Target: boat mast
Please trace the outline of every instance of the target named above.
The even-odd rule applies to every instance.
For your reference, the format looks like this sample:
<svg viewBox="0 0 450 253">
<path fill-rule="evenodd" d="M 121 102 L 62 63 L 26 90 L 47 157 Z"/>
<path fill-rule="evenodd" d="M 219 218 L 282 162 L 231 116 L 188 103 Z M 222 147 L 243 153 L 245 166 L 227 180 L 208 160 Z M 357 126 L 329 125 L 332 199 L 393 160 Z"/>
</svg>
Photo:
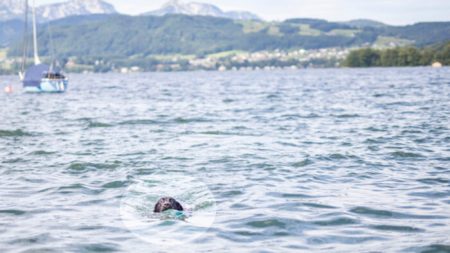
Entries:
<svg viewBox="0 0 450 253">
<path fill-rule="evenodd" d="M 28 34 L 28 0 L 25 0 L 25 13 L 24 11 L 25 17 L 24 27 L 23 38 L 23 48 L 22 57 L 21 68 L 19 72 L 19 77 L 21 81 L 24 79 L 25 69 L 27 60 L 28 48 L 27 38 Z"/>
<path fill-rule="evenodd" d="M 36 19 L 35 0 L 33 0 L 32 13 L 33 31 L 33 37 L 34 55 L 34 61 L 35 65 L 37 65 L 41 63 L 40 59 L 39 58 L 38 52 L 37 37 Z"/>
</svg>

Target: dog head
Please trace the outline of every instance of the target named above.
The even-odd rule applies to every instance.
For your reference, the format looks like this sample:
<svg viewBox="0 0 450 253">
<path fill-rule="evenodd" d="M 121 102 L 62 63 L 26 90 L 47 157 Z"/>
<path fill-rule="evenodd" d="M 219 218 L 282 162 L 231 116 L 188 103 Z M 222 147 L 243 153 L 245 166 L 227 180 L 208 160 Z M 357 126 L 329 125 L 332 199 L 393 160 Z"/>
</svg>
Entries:
<svg viewBox="0 0 450 253">
<path fill-rule="evenodd" d="M 156 213 L 160 213 L 171 209 L 179 211 L 183 211 L 184 210 L 181 204 L 173 198 L 169 197 L 164 197 L 160 199 L 159 199 L 157 203 L 155 204 L 154 211 Z"/>
</svg>

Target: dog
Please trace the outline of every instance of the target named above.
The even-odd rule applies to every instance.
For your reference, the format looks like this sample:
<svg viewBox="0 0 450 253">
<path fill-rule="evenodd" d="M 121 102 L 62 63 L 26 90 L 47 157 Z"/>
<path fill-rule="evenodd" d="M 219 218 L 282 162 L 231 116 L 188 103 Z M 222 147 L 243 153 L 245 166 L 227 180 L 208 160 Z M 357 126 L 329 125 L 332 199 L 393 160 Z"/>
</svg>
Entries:
<svg viewBox="0 0 450 253">
<path fill-rule="evenodd" d="M 180 203 L 173 198 L 171 197 L 164 197 L 159 199 L 154 208 L 154 213 L 161 213 L 165 211 L 170 210 L 184 211 L 184 209 Z"/>
</svg>

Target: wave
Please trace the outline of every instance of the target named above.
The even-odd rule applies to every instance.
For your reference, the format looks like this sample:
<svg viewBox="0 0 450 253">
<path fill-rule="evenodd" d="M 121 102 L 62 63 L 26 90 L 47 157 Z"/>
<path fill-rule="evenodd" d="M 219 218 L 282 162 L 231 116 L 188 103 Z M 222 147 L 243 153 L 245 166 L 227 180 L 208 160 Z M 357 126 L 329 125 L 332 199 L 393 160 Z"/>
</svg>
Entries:
<svg viewBox="0 0 450 253">
<path fill-rule="evenodd" d="M 103 128 L 112 127 L 115 125 L 99 122 L 91 121 L 90 123 L 89 121 L 88 128 Z"/>
<path fill-rule="evenodd" d="M 395 152 L 391 152 L 390 155 L 395 158 L 423 158 L 424 156 L 420 154 L 416 153 L 409 152 L 397 151 Z"/>
<path fill-rule="evenodd" d="M 446 253 L 450 252 L 450 245 L 440 244 L 431 244 L 426 246 L 419 248 L 421 249 L 413 249 L 405 251 L 406 252 L 412 252 L 414 251 L 422 253 Z"/>
<path fill-rule="evenodd" d="M 120 122 L 119 125 L 158 125 L 162 123 L 162 122 L 154 120 L 148 119 L 136 119 L 134 120 L 129 120 Z"/>
<path fill-rule="evenodd" d="M 55 154 L 57 152 L 51 152 L 43 150 L 36 150 L 38 151 L 34 151 L 30 153 L 30 155 L 43 156 Z"/>
<path fill-rule="evenodd" d="M 174 123 L 177 124 L 198 123 L 209 122 L 211 121 L 203 118 L 186 118 L 178 117 L 173 119 L 165 120 L 144 119 L 140 119 L 128 120 L 120 122 L 119 125 L 155 125 L 170 124 Z"/>
<path fill-rule="evenodd" d="M 356 156 L 352 155 L 346 155 L 338 153 L 335 153 L 324 156 L 319 156 L 318 159 L 324 161 L 334 161 L 339 160 L 356 159 L 360 159 Z"/>
<path fill-rule="evenodd" d="M 274 219 L 276 218 L 272 219 L 268 219 L 256 221 L 247 222 L 245 225 L 256 228 L 262 228 L 273 227 L 284 228 L 286 227 L 286 223 L 278 219 Z"/>
<path fill-rule="evenodd" d="M 332 115 L 335 116 L 337 118 L 358 118 L 362 116 L 358 114 L 340 114 L 338 115 Z"/>
<path fill-rule="evenodd" d="M 405 213 L 396 212 L 387 210 L 368 208 L 370 207 L 357 207 L 350 209 L 351 214 L 352 213 L 379 218 L 386 218 L 407 219 L 442 219 L 447 217 L 440 215 L 417 215 Z"/>
<path fill-rule="evenodd" d="M 297 168 L 305 167 L 309 165 L 312 165 L 314 162 L 312 160 L 308 159 L 304 159 L 304 160 L 290 164 L 294 167 Z"/>
<path fill-rule="evenodd" d="M 314 221 L 313 224 L 321 226 L 334 226 L 347 225 L 358 224 L 359 222 L 358 220 L 347 217 L 338 217 L 328 220 L 326 220 Z"/>
<path fill-rule="evenodd" d="M 60 194 L 67 194 L 78 193 L 80 192 L 87 195 L 94 195 L 94 196 L 99 194 L 104 191 L 101 189 L 91 188 L 83 184 L 79 183 L 75 183 L 75 184 L 68 185 L 66 186 L 62 186 L 57 189 L 57 192 Z"/>
<path fill-rule="evenodd" d="M 413 233 L 420 232 L 424 232 L 425 230 L 413 227 L 407 226 L 386 225 L 385 225 L 374 225 L 369 227 L 376 230 L 386 231 L 403 232 Z"/>
<path fill-rule="evenodd" d="M 0 137 L 18 137 L 31 136 L 31 134 L 20 129 L 16 129 L 18 130 L 0 130 Z"/>
<path fill-rule="evenodd" d="M 25 211 L 16 209 L 0 209 L 0 215 L 4 214 L 9 215 L 19 216 L 24 215 L 28 212 Z"/>
<path fill-rule="evenodd" d="M 104 163 L 76 162 L 71 163 L 67 169 L 69 171 L 72 173 L 82 173 L 90 171 L 101 170 L 110 170 L 118 168 L 121 164 L 121 162 L 117 161 L 116 161 L 112 163 Z"/>
</svg>

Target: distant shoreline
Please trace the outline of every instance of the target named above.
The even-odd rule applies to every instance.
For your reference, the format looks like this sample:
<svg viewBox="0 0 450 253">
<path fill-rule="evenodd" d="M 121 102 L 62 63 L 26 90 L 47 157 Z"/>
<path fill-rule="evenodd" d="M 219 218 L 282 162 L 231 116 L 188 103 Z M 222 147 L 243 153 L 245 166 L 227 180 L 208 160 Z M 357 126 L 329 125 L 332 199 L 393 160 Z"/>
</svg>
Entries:
<svg viewBox="0 0 450 253">
<path fill-rule="evenodd" d="M 82 73 L 68 72 L 64 72 L 70 75 L 107 75 L 111 74 L 122 75 L 128 75 L 151 74 L 164 74 L 175 73 L 173 74 L 182 73 L 253 73 L 260 72 L 264 73 L 277 72 L 299 72 L 311 70 L 313 71 L 316 70 L 318 71 L 323 70 L 349 70 L 351 69 L 356 70 L 360 70 L 393 69 L 422 69 L 426 68 L 431 70 L 432 69 L 450 69 L 450 66 L 444 66 L 437 68 L 430 66 L 381 66 L 359 67 L 347 67 L 344 66 L 340 67 L 324 67 L 310 68 L 288 69 L 276 69 L 266 70 L 262 69 L 246 70 L 227 70 L 223 71 L 215 70 L 191 70 L 169 71 L 157 71 L 135 72 L 124 73 L 116 72 L 88 72 Z M 13 77 L 17 75 L 13 74 L 0 74 L 0 76 L 7 77 Z"/>
</svg>

